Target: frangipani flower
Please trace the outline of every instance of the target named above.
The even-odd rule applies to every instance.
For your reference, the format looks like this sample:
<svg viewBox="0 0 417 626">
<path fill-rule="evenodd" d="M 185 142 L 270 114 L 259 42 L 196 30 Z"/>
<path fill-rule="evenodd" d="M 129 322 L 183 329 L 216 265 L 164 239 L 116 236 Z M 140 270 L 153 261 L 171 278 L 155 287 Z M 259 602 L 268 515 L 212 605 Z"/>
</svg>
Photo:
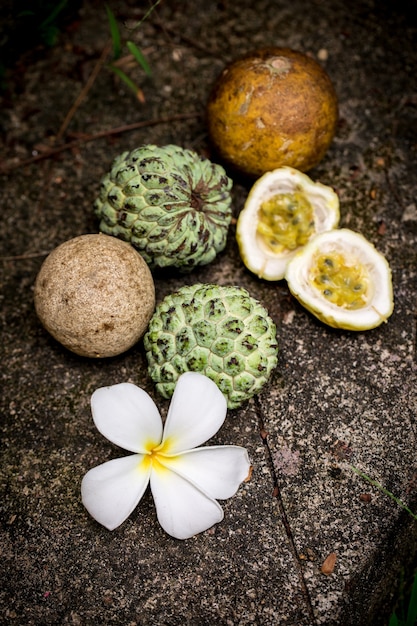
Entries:
<svg viewBox="0 0 417 626">
<path fill-rule="evenodd" d="M 91 403 L 94 422 L 100 433 L 113 443 L 135 454 L 112 460 L 90 470 L 83 478 L 81 488 L 83 503 L 93 518 L 111 531 L 124 522 L 138 504 L 149 483 L 154 498 L 159 522 L 167 533 L 178 539 L 185 539 L 205 530 L 223 519 L 223 511 L 216 499 L 226 499 L 235 494 L 240 484 L 249 475 L 250 463 L 246 449 L 233 445 L 197 447 L 215 434 L 224 422 L 227 410 L 225 398 L 213 381 L 200 373 L 186 372 L 179 378 L 171 402 L 164 428 L 158 409 L 149 394 L 129 382 L 98 389 L 92 394 Z"/>
</svg>

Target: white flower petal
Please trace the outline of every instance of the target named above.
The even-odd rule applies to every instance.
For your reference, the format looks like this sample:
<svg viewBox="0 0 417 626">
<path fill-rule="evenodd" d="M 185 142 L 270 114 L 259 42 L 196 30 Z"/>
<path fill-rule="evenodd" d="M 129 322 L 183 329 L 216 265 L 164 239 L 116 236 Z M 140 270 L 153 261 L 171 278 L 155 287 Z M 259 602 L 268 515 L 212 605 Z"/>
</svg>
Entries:
<svg viewBox="0 0 417 626">
<path fill-rule="evenodd" d="M 176 385 L 169 409 L 164 430 L 163 441 L 170 444 L 165 451 L 173 454 L 193 448 L 205 442 L 217 432 L 223 423 L 227 412 L 227 405 L 225 397 L 214 382 L 204 375 L 194 372 L 186 372 L 180 376 Z"/>
<path fill-rule="evenodd" d="M 223 510 L 217 502 L 193 484 L 175 473 L 160 466 L 154 466 L 151 473 L 150 484 L 157 512 L 158 521 L 164 530 L 170 535 L 178 539 L 186 539 L 206 530 L 223 519 Z"/>
<path fill-rule="evenodd" d="M 161 462 L 168 468 L 189 480 L 215 499 L 227 499 L 234 495 L 242 481 L 248 477 L 250 466 L 248 454 L 245 448 L 237 446 L 209 446 L 188 451 L 173 457 L 160 457 Z"/>
<path fill-rule="evenodd" d="M 153 447 L 161 442 L 162 432 L 162 421 L 158 409 L 150 396 L 142 389 L 130 383 L 123 383 L 97 389 L 91 396 L 91 405 L 94 422 L 101 434 L 113 443 L 129 451 L 143 453 L 149 451 L 149 444 Z"/>
<path fill-rule="evenodd" d="M 143 455 L 135 454 L 109 461 L 88 471 L 82 480 L 81 491 L 83 504 L 94 519 L 110 530 L 116 529 L 134 510 L 144 493 L 149 482 L 151 465 Z"/>
</svg>

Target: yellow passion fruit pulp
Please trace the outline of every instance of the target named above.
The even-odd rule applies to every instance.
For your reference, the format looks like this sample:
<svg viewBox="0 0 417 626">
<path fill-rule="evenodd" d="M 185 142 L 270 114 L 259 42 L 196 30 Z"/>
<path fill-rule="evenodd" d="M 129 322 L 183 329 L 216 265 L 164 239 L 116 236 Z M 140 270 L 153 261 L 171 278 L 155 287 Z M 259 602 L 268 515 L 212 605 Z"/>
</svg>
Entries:
<svg viewBox="0 0 417 626">
<path fill-rule="evenodd" d="M 315 234 L 335 228 L 339 220 L 339 204 L 338 197 L 332 188 L 312 181 L 308 176 L 290 167 L 282 167 L 267 173 L 256 181 L 249 194 L 244 207 L 238 218 L 236 236 L 241 256 L 247 268 L 260 277 L 269 280 L 280 280 L 284 277 L 287 264 L 299 248 L 305 246 Z"/>
<path fill-rule="evenodd" d="M 333 327 L 351 330 L 366 330 L 374 328 L 387 321 L 393 310 L 393 296 L 391 270 L 386 259 L 373 245 L 360 234 L 345 228 L 332 230 L 315 236 L 307 245 L 300 250 L 288 264 L 286 272 L 286 279 L 291 292 L 305 308 L 323 322 Z"/>
</svg>

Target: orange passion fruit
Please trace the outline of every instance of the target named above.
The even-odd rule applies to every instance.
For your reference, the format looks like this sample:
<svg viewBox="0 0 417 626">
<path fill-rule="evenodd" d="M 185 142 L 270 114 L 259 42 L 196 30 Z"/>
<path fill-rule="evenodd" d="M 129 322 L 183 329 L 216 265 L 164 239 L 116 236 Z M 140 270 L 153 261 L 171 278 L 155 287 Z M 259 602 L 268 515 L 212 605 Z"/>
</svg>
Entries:
<svg viewBox="0 0 417 626">
<path fill-rule="evenodd" d="M 310 170 L 322 160 L 334 136 L 338 117 L 338 105 L 336 92 L 328 75 L 319 63 L 305 54 L 286 48 L 268 47 L 247 54 L 226 67 L 216 81 L 208 100 L 207 111 L 208 131 L 214 147 L 224 161 L 242 173 L 255 177 L 282 166 L 289 166 L 304 172 Z"/>
</svg>

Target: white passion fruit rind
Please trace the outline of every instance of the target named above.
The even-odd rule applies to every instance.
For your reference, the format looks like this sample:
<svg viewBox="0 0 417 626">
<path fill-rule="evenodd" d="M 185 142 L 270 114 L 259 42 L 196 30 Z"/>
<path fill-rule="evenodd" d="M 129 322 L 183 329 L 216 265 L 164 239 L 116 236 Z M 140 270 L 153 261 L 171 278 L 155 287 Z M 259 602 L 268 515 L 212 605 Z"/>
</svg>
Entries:
<svg viewBox="0 0 417 626">
<path fill-rule="evenodd" d="M 393 296 L 391 270 L 385 257 L 362 235 L 347 229 L 336 229 L 315 236 L 308 244 L 297 253 L 287 266 L 286 277 L 290 291 L 301 304 L 321 321 L 332 327 L 350 330 L 366 330 L 374 328 L 387 321 L 393 310 Z"/>
<path fill-rule="evenodd" d="M 273 281 L 284 279 L 287 265 L 299 249 L 307 244 L 310 239 L 317 234 L 336 228 L 340 217 L 338 196 L 331 187 L 313 181 L 305 174 L 291 167 L 285 166 L 266 173 L 256 181 L 249 193 L 243 209 L 238 217 L 236 235 L 241 258 L 248 269 L 262 279 Z"/>
</svg>

